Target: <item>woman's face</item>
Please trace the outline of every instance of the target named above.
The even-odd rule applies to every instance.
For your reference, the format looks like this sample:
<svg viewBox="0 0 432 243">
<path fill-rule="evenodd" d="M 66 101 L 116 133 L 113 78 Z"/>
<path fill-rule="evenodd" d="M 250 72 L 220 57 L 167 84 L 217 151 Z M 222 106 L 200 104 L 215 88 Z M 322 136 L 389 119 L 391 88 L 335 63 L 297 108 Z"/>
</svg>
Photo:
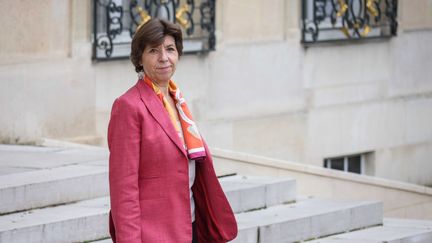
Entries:
<svg viewBox="0 0 432 243">
<path fill-rule="evenodd" d="M 178 60 L 178 53 L 176 47 L 174 38 L 171 36 L 165 36 L 164 41 L 160 46 L 147 46 L 144 50 L 141 59 L 141 64 L 143 65 L 144 73 L 152 80 L 158 82 L 166 82 L 170 80 L 173 75 L 175 71 Z"/>
</svg>

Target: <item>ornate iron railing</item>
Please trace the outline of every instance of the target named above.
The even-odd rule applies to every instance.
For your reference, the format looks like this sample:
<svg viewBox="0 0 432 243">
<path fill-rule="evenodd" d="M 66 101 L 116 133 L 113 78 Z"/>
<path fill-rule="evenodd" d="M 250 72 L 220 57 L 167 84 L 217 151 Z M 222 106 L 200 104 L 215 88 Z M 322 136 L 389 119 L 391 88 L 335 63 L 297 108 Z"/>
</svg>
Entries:
<svg viewBox="0 0 432 243">
<path fill-rule="evenodd" d="M 93 0 L 93 59 L 98 60 L 105 60 L 121 58 L 128 58 L 130 54 L 130 44 L 134 33 L 139 25 L 145 22 L 152 17 L 157 17 L 167 19 L 178 24 L 182 27 L 184 40 L 184 53 L 201 53 L 215 50 L 215 0 Z"/>
<path fill-rule="evenodd" d="M 356 40 L 372 38 L 378 38 L 396 36 L 398 27 L 397 18 L 398 0 L 302 0 L 302 43 L 307 44 L 311 44 L 321 42 L 341 40 Z"/>
</svg>

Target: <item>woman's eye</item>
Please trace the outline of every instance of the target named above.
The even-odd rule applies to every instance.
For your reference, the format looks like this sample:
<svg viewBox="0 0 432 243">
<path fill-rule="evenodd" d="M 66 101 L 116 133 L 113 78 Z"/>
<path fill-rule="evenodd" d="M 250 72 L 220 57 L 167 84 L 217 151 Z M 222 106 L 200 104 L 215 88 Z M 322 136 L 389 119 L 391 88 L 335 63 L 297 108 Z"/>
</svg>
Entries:
<svg viewBox="0 0 432 243">
<path fill-rule="evenodd" d="M 167 49 L 169 50 L 167 51 L 172 51 L 170 52 L 175 51 L 175 48 L 171 47 Z"/>
<path fill-rule="evenodd" d="M 149 53 L 156 53 L 157 51 L 158 50 L 153 48 L 149 50 Z"/>
</svg>

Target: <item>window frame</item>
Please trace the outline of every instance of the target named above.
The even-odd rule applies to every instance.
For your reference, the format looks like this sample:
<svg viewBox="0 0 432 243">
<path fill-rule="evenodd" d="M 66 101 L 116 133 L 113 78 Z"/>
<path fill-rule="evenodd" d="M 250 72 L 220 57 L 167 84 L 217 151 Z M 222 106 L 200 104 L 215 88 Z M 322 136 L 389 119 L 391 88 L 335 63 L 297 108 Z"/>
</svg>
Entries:
<svg viewBox="0 0 432 243">
<path fill-rule="evenodd" d="M 141 0 L 93 0 L 92 6 L 93 10 L 92 47 L 92 60 L 97 61 L 104 61 L 122 59 L 128 59 L 130 55 L 130 46 L 134 32 L 140 23 L 144 20 L 143 14 L 152 17 L 162 17 L 167 15 L 159 16 L 161 9 L 165 9 L 170 17 L 170 21 L 177 23 L 182 27 L 183 37 L 183 52 L 185 55 L 192 54 L 206 54 L 216 49 L 216 27 L 215 22 L 216 0 L 171 0 L 163 1 Z M 182 21 L 186 21 L 186 25 L 182 25 Z"/>
<path fill-rule="evenodd" d="M 304 46 L 308 46 L 320 43 L 347 42 L 348 41 L 359 41 L 371 39 L 386 39 L 397 36 L 398 22 L 397 23 L 398 0 L 359 0 L 355 1 L 341 0 L 302 0 L 301 11 L 301 42 Z M 347 10 L 341 11 L 341 4 L 345 4 Z"/>
<path fill-rule="evenodd" d="M 366 168 L 365 169 L 366 163 L 366 153 L 362 153 L 360 154 L 348 155 L 336 157 L 329 158 L 325 158 L 324 161 L 323 167 L 328 169 L 337 170 L 339 169 L 336 169 L 332 168 L 332 160 L 341 159 L 342 157 L 343 161 L 343 170 L 338 170 L 340 171 L 358 174 L 365 174 Z M 360 173 L 349 171 L 349 158 L 357 157 L 360 156 Z"/>
</svg>

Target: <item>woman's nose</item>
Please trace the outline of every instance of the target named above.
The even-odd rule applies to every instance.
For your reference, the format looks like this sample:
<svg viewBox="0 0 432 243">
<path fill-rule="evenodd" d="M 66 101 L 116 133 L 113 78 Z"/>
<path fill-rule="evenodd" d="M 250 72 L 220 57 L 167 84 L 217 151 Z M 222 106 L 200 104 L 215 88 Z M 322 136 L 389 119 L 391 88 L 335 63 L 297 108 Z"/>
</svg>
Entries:
<svg viewBox="0 0 432 243">
<path fill-rule="evenodd" d="M 159 57 L 159 61 L 164 62 L 168 61 L 168 58 L 167 51 L 163 49 L 160 53 Z"/>
</svg>

